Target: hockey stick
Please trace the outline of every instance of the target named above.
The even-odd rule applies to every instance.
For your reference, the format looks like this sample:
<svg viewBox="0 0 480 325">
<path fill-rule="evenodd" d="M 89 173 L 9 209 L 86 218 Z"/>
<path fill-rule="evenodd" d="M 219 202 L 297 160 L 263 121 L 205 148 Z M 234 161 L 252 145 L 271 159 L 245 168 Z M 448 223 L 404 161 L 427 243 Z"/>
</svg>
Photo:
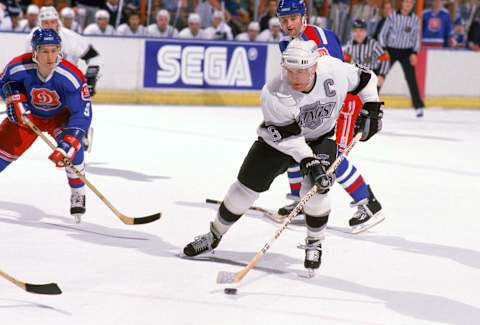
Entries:
<svg viewBox="0 0 480 325">
<path fill-rule="evenodd" d="M 252 206 L 248 209 L 250 210 L 260 212 L 266 214 L 272 214 L 272 212 L 266 209 L 260 207 L 254 206 Z M 207 198 L 206 201 L 206 203 L 216 204 L 220 204 L 223 202 L 221 201 Z"/>
<path fill-rule="evenodd" d="M 230 283 L 239 283 L 246 275 L 263 257 L 270 248 L 275 240 L 276 240 L 287 227 L 290 222 L 302 211 L 305 205 L 318 191 L 318 186 L 314 185 L 299 202 L 295 208 L 290 213 L 283 223 L 281 227 L 276 231 L 274 235 L 244 268 L 238 272 L 234 273 L 232 272 L 220 271 L 217 276 L 217 283 L 221 284 Z M 332 175 L 340 164 L 356 143 L 360 140 L 362 133 L 358 133 L 352 140 L 349 146 L 347 146 L 341 155 L 335 159 L 335 160 L 331 165 L 326 172 L 326 175 Z"/>
<path fill-rule="evenodd" d="M 125 224 L 129 225 L 140 224 L 144 224 L 152 222 L 157 220 L 161 217 L 161 213 L 156 213 L 148 216 L 135 218 L 131 217 L 125 215 L 115 208 L 105 196 L 83 175 L 81 173 L 73 164 L 68 158 L 64 158 L 63 161 L 65 165 L 72 171 L 100 198 L 121 221 Z M 36 125 L 31 122 L 27 115 L 28 114 L 23 113 L 23 117 L 25 124 L 29 126 L 35 134 L 37 134 L 53 151 L 56 147 L 42 132 Z"/>
<path fill-rule="evenodd" d="M 32 284 L 23 282 L 15 278 L 1 270 L 0 271 L 0 275 L 7 280 L 24 290 L 31 293 L 53 295 L 61 294 L 62 292 L 56 283 L 40 284 Z"/>
</svg>

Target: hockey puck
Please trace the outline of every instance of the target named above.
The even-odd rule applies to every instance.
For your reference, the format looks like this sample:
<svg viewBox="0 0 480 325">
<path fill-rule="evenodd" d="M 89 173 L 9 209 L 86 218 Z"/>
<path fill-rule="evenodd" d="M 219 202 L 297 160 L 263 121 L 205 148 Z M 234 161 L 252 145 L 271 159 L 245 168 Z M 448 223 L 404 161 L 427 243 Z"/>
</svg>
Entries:
<svg viewBox="0 0 480 325">
<path fill-rule="evenodd" d="M 237 294 L 237 289 L 235 288 L 225 288 L 224 291 L 224 293 L 229 295 L 233 295 Z"/>
</svg>

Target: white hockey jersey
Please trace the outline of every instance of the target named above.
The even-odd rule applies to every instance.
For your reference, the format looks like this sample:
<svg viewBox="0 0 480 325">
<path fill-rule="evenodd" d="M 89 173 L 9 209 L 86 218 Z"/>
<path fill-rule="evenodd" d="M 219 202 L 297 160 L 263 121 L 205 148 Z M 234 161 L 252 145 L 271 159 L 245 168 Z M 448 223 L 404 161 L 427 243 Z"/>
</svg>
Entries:
<svg viewBox="0 0 480 325">
<path fill-rule="evenodd" d="M 198 33 L 195 35 L 193 35 L 190 29 L 191 28 L 185 27 L 187 28 L 182 29 L 180 33 L 178 34 L 178 38 L 191 39 L 206 39 L 208 38 L 207 35 L 203 29 L 199 29 Z"/>
<path fill-rule="evenodd" d="M 238 34 L 235 38 L 236 41 L 245 41 L 252 42 L 257 41 L 257 38 L 256 38 L 253 40 L 251 40 L 247 32 L 245 32 Z"/>
<path fill-rule="evenodd" d="M 257 134 L 267 143 L 274 148 L 293 157 L 298 162 L 307 157 L 313 157 L 313 153 L 306 141 L 317 139 L 333 130 L 340 112 L 347 93 L 357 88 L 359 84 L 361 70 L 354 65 L 343 62 L 330 56 L 321 56 L 318 60 L 315 85 L 309 93 L 298 92 L 291 87 L 286 77 L 279 75 L 265 85 L 262 90 L 261 97 L 261 103 L 264 122 L 257 130 Z M 377 79 L 374 73 L 368 72 L 372 75 L 368 83 L 358 94 L 362 102 L 378 102 Z M 301 132 L 284 136 L 284 130 L 290 126 L 298 130 L 297 124 L 300 128 Z"/>
<path fill-rule="evenodd" d="M 231 27 L 224 23 L 222 23 L 215 27 L 211 26 L 206 28 L 205 30 L 206 36 L 207 34 L 207 39 L 214 39 L 212 40 L 218 39 L 224 35 L 225 33 L 225 39 L 222 38 L 222 40 L 233 40 L 233 36 L 232 32 Z"/>
<path fill-rule="evenodd" d="M 178 33 L 177 29 L 170 25 L 169 24 L 163 33 L 159 28 L 157 24 L 153 24 L 149 25 L 146 30 L 146 34 L 147 36 L 158 37 L 166 38 L 177 37 Z"/>
<path fill-rule="evenodd" d="M 107 26 L 104 30 L 100 29 L 100 28 L 96 23 L 92 23 L 87 26 L 84 31 L 84 35 L 99 35 L 108 36 L 115 35 L 116 33 L 114 27 L 110 25 L 107 25 Z"/>
<path fill-rule="evenodd" d="M 70 30 L 60 26 L 60 29 L 58 33 L 62 40 L 62 51 L 63 57 L 78 66 L 78 61 L 86 54 L 90 47 L 90 44 L 86 38 Z M 31 41 L 34 31 L 39 28 L 35 28 L 29 35 L 27 40 L 26 49 L 27 52 L 32 52 Z M 98 60 L 98 57 L 96 57 L 91 60 Z M 97 64 L 100 65 L 100 63 Z"/>
<path fill-rule="evenodd" d="M 135 32 L 132 30 L 128 24 L 124 23 L 117 27 L 116 35 L 123 36 L 144 36 L 145 34 L 145 27 L 141 25 L 139 26 Z"/>
</svg>

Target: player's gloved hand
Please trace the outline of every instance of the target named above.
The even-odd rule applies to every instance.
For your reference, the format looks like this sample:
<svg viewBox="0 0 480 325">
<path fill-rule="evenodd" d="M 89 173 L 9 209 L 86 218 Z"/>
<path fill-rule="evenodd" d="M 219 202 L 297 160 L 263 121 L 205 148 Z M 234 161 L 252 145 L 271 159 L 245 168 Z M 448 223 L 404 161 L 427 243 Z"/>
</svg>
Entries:
<svg viewBox="0 0 480 325">
<path fill-rule="evenodd" d="M 20 125 L 24 123 L 24 119 L 23 114 L 30 114 L 27 103 L 27 98 L 24 92 L 24 88 L 19 82 L 15 81 L 9 81 L 3 85 L 2 90 L 6 98 L 7 110 L 6 109 L 8 119 L 12 122 Z"/>
<path fill-rule="evenodd" d="M 359 141 L 366 141 L 372 137 L 375 133 L 379 132 L 382 128 L 382 122 L 383 112 L 382 108 L 384 103 L 382 102 L 365 102 L 363 106 L 357 119 L 355 125 L 355 134 L 362 132 L 362 137 Z"/>
<path fill-rule="evenodd" d="M 98 79 L 98 76 L 100 68 L 98 65 L 90 65 L 92 66 L 88 66 L 85 75 L 87 86 L 91 97 L 93 97 L 96 93 L 95 86 L 96 88 L 96 83 Z"/>
<path fill-rule="evenodd" d="M 319 193 L 326 193 L 333 184 L 334 182 L 335 176 L 334 174 L 330 175 L 326 175 L 326 167 L 325 165 L 329 162 L 323 162 L 317 158 L 309 157 L 303 159 L 300 164 L 302 172 L 310 177 L 313 183 L 315 183 L 319 188 Z"/>
<path fill-rule="evenodd" d="M 62 134 L 59 136 L 60 140 L 58 140 L 57 148 L 53 152 L 48 158 L 55 163 L 56 167 L 65 167 L 64 159 L 67 158 L 70 160 L 74 159 L 75 155 L 81 148 L 82 144 L 82 140 L 84 136 L 85 132 L 84 130 L 71 128 L 68 128 L 63 130 Z"/>
</svg>

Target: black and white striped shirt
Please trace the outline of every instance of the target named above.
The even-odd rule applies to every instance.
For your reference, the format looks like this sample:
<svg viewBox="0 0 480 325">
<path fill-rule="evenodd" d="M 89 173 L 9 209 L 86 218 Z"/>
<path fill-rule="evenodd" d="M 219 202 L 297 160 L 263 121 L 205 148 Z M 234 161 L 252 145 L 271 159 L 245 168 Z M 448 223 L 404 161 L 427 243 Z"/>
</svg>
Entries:
<svg viewBox="0 0 480 325">
<path fill-rule="evenodd" d="M 389 56 L 376 40 L 370 37 L 366 37 L 362 43 L 359 43 L 354 40 L 350 40 L 344 47 L 343 49 L 345 61 L 348 62 L 361 65 L 373 70 L 379 75 L 385 76 L 387 74 L 390 65 L 389 60 Z"/>
<path fill-rule="evenodd" d="M 396 11 L 388 17 L 380 33 L 379 38 L 380 43 L 384 48 L 388 47 L 396 49 L 411 49 L 417 53 L 420 49 L 420 23 L 418 18 L 413 11 L 407 16 L 401 14 L 400 11 Z"/>
</svg>

